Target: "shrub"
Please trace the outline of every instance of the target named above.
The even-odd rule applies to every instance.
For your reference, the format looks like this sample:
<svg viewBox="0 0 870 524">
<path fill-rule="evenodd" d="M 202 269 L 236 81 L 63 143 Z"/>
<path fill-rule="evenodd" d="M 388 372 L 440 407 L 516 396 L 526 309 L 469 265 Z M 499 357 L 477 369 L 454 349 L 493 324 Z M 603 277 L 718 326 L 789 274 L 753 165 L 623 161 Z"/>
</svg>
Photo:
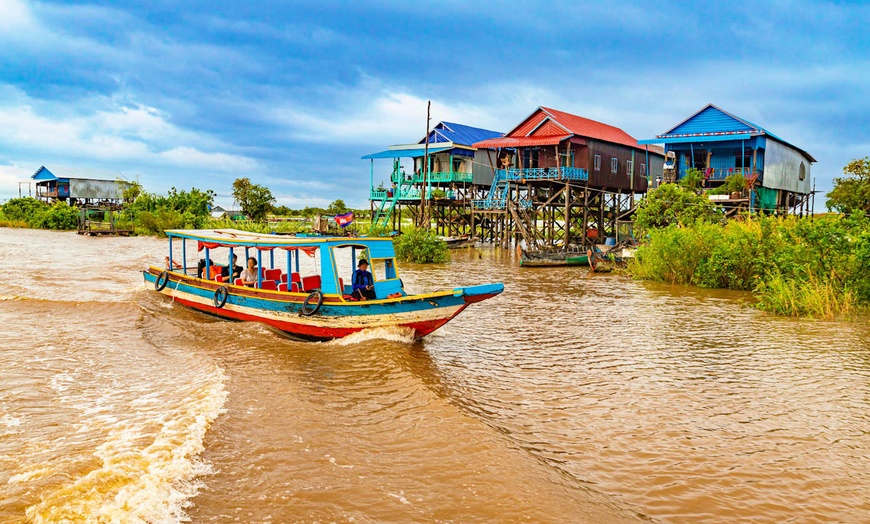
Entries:
<svg viewBox="0 0 870 524">
<path fill-rule="evenodd" d="M 403 261 L 408 261 L 418 263 L 446 263 L 450 261 L 450 255 L 446 242 L 430 230 L 422 229 L 413 229 L 395 237 L 394 244 L 397 257 Z"/>
<path fill-rule="evenodd" d="M 73 207 L 62 201 L 58 201 L 51 206 L 44 212 L 40 216 L 39 223 L 34 223 L 32 227 L 38 227 L 47 229 L 62 230 L 71 230 L 77 228 L 78 214 L 79 212 L 77 208 Z"/>
<path fill-rule="evenodd" d="M 635 215 L 635 228 L 642 233 L 655 228 L 663 228 L 673 224 L 681 224 L 688 225 L 700 220 L 710 221 L 719 219 L 722 215 L 705 196 L 698 195 L 693 192 L 675 184 L 663 184 L 657 188 L 650 190 L 638 205 Z"/>
</svg>

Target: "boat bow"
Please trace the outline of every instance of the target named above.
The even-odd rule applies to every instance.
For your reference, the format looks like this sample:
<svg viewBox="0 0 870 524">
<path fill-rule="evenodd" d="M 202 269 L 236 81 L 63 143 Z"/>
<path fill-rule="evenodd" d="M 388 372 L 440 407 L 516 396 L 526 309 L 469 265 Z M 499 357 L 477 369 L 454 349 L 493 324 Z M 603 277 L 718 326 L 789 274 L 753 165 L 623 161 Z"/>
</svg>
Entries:
<svg viewBox="0 0 870 524">
<path fill-rule="evenodd" d="M 501 283 L 488 284 L 458 288 L 453 291 L 456 296 L 462 296 L 467 304 L 479 302 L 495 296 L 503 292 L 505 286 Z"/>
</svg>

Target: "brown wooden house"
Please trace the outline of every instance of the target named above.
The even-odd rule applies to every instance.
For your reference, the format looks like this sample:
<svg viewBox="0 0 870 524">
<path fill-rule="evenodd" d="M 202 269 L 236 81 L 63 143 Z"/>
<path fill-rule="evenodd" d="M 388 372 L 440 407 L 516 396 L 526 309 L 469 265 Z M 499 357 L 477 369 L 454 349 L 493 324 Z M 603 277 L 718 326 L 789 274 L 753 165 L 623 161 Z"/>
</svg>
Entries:
<svg viewBox="0 0 870 524">
<path fill-rule="evenodd" d="M 475 143 L 473 147 L 497 149 L 497 158 L 493 160 L 495 169 L 515 169 L 532 180 L 544 178 L 554 178 L 586 180 L 587 186 L 617 193 L 646 193 L 649 181 L 661 175 L 664 161 L 664 152 L 660 147 L 639 145 L 636 139 L 617 127 L 579 116 L 545 107 L 539 107 L 503 137 L 490 139 Z"/>
</svg>

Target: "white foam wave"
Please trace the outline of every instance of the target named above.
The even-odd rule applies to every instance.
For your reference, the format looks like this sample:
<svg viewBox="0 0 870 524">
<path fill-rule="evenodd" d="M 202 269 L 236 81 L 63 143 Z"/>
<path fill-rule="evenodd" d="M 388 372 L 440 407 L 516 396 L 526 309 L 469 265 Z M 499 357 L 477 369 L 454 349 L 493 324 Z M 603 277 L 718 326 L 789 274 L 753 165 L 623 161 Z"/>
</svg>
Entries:
<svg viewBox="0 0 870 524">
<path fill-rule="evenodd" d="M 366 329 L 342 338 L 327 342 L 329 344 L 343 346 L 354 345 L 362 342 L 379 339 L 392 341 L 401 343 L 412 344 L 416 342 L 415 333 L 413 329 L 404 327 L 381 327 L 377 328 Z"/>
<path fill-rule="evenodd" d="M 225 376 L 218 367 L 209 380 L 183 400 L 180 408 L 158 422 L 162 425 L 154 434 L 154 420 L 135 423 L 115 421 L 103 442 L 94 453 L 101 461 L 100 467 L 49 493 L 45 493 L 39 503 L 26 509 L 27 517 L 34 523 L 74 522 L 176 523 L 187 520 L 184 510 L 203 485 L 199 477 L 211 473 L 210 465 L 197 458 L 204 448 L 204 437 L 212 423 L 224 410 L 227 393 L 224 387 Z"/>
</svg>

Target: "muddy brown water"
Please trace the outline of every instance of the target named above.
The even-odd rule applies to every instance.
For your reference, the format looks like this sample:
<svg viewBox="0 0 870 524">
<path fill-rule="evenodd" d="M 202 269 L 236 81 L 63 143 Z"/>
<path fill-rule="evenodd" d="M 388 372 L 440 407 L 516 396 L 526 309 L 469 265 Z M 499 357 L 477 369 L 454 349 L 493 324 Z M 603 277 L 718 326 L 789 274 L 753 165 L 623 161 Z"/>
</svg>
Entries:
<svg viewBox="0 0 870 524">
<path fill-rule="evenodd" d="M 5 522 L 796 522 L 870 522 L 870 328 L 865 320 L 848 323 L 785 319 L 752 310 L 745 294 L 648 284 L 610 276 L 591 276 L 576 268 L 519 270 L 510 252 L 485 249 L 456 251 L 452 265 L 403 267 L 402 277 L 410 292 L 503 280 L 505 294 L 472 307 L 421 343 L 386 330 L 328 343 L 297 342 L 257 324 L 224 322 L 174 305 L 141 284 L 141 268 L 161 260 L 165 242 L 150 238 L 83 238 L 71 233 L 0 229 L 0 327 L 0 521 Z"/>
</svg>

